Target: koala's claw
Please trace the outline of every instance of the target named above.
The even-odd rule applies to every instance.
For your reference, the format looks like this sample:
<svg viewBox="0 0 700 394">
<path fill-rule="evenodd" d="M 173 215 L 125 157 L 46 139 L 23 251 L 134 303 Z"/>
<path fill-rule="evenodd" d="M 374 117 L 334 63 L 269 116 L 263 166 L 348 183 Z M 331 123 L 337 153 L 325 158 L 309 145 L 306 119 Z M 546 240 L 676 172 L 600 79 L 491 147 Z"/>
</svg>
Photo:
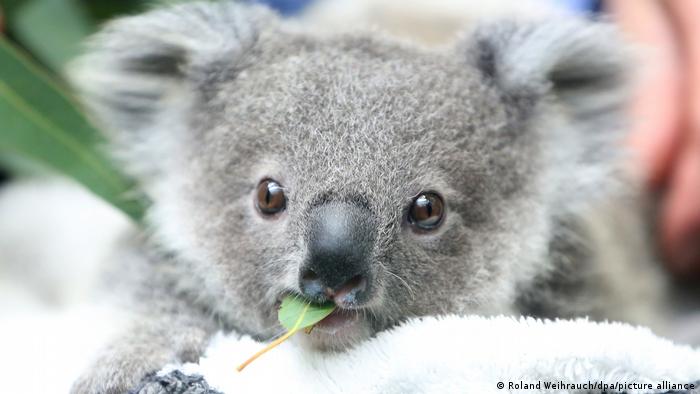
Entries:
<svg viewBox="0 0 700 394">
<path fill-rule="evenodd" d="M 175 370 L 167 374 L 160 376 L 153 374 L 148 375 L 139 385 L 138 387 L 129 392 L 129 394 L 220 394 L 224 394 L 212 388 L 211 388 L 203 377 L 199 375 L 187 375 L 178 370 Z"/>
</svg>

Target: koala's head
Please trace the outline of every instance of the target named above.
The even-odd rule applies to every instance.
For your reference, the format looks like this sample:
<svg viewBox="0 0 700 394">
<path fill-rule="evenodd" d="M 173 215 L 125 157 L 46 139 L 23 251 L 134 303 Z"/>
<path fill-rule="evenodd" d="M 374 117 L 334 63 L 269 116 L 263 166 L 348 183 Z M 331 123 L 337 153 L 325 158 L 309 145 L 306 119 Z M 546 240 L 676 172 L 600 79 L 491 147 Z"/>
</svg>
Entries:
<svg viewBox="0 0 700 394">
<path fill-rule="evenodd" d="M 427 50 L 368 34 L 343 34 L 321 38 L 291 26 L 262 9 L 224 2 L 182 5 L 112 22 L 97 37 L 74 73 L 90 107 L 108 131 L 129 172 L 137 177 L 153 202 L 149 220 L 163 244 L 187 260 L 203 298 L 215 299 L 216 311 L 229 319 L 243 332 L 262 337 L 277 334 L 276 307 L 285 294 L 295 294 L 316 302 L 335 301 L 340 310 L 310 334 L 309 339 L 318 346 L 342 347 L 412 316 L 447 313 L 509 313 L 518 290 L 545 269 L 552 220 L 561 213 L 572 210 L 601 188 L 614 151 L 608 147 L 619 113 L 621 58 L 607 28 L 569 19 L 533 24 L 503 21 L 477 28 L 450 50 Z"/>
</svg>

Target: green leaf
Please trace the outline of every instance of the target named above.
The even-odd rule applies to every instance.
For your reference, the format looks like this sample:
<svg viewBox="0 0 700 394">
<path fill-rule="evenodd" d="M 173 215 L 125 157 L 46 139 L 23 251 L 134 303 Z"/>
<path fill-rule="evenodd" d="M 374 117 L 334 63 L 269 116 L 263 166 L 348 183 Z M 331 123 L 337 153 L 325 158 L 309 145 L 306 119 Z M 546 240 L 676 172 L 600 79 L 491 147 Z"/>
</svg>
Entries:
<svg viewBox="0 0 700 394">
<path fill-rule="evenodd" d="M 291 296 L 287 296 L 282 302 L 278 314 L 278 319 L 281 325 L 290 331 L 294 331 L 315 325 L 333 312 L 336 307 L 334 303 L 329 303 L 318 305 L 308 303 L 297 297 Z"/>
<path fill-rule="evenodd" d="M 100 149 L 104 142 L 100 135 L 77 108 L 75 101 L 55 82 L 4 39 L 0 39 L 0 156 L 14 156 L 32 160 L 75 179 L 96 194 L 115 205 L 135 220 L 139 220 L 144 212 L 144 202 L 135 197 L 134 184 L 115 169 L 107 154 Z"/>
<path fill-rule="evenodd" d="M 298 331 L 308 327 L 310 328 L 332 313 L 336 308 L 335 304 L 331 302 L 321 305 L 317 305 L 306 302 L 294 296 L 286 296 L 282 302 L 278 314 L 278 319 L 282 326 L 283 326 L 289 331 L 281 336 L 246 360 L 236 368 L 240 372 L 259 357 L 282 343 L 288 339 Z"/>
</svg>

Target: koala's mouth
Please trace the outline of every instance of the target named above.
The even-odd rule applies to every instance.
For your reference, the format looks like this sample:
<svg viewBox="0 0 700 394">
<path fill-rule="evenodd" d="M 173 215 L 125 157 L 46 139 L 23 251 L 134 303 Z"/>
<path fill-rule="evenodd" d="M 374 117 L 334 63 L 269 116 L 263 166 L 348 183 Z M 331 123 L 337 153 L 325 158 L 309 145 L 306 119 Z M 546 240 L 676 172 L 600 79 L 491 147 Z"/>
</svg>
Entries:
<svg viewBox="0 0 700 394">
<path fill-rule="evenodd" d="M 342 330 L 350 328 L 353 324 L 357 323 L 360 318 L 360 312 L 357 310 L 352 310 L 336 308 L 332 313 L 315 325 L 312 331 L 317 331 L 328 334 L 335 334 Z"/>
<path fill-rule="evenodd" d="M 371 337 L 372 333 L 370 320 L 363 311 L 355 309 L 351 310 L 339 308 L 314 326 L 309 334 L 303 333 L 299 336 L 301 341 L 306 342 L 314 348 L 324 351 L 341 351 L 350 348 L 359 343 Z"/>
<path fill-rule="evenodd" d="M 323 350 L 342 350 L 370 337 L 372 324 L 370 317 L 366 310 L 354 308 L 352 309 L 337 307 L 334 311 L 322 320 L 315 324 L 309 333 L 302 332 L 298 335 L 302 340 L 307 342 L 313 347 Z M 276 304 L 276 309 L 280 307 L 282 296 Z M 291 294 L 286 291 L 285 295 Z"/>
<path fill-rule="evenodd" d="M 354 308 L 352 309 L 336 306 L 336 309 L 326 317 L 314 325 L 313 331 L 317 330 L 322 332 L 333 333 L 355 323 L 361 319 L 361 315 L 367 315 L 360 309 Z M 303 298 L 304 297 L 295 292 L 284 292 L 283 295 L 278 298 L 275 304 L 275 311 L 279 310 L 283 298 L 287 296 L 292 295 L 299 298 Z"/>
</svg>

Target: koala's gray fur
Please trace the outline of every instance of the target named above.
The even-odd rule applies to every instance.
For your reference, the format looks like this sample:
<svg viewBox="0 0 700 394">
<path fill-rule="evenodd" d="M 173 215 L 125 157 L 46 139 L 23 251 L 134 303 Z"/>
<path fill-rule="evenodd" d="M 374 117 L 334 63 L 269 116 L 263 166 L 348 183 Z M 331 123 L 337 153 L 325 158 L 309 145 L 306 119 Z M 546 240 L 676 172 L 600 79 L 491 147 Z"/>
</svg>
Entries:
<svg viewBox="0 0 700 394">
<path fill-rule="evenodd" d="M 480 26 L 452 49 L 426 49 L 366 31 L 321 37 L 285 22 L 263 8 L 226 2 L 202 2 L 172 7 L 114 21 L 95 37 L 73 73 L 88 105 L 109 134 L 119 157 L 153 202 L 148 220 L 152 236 L 130 238 L 118 255 L 118 277 L 134 283 L 135 309 L 143 311 L 133 330 L 109 347 L 73 388 L 75 392 L 122 392 L 167 362 L 196 359 L 212 333 L 223 328 L 266 340 L 280 333 L 275 307 L 282 295 L 298 292 L 298 270 L 306 254 L 309 211 L 319 203 L 359 202 L 371 210 L 376 224 L 372 263 L 376 294 L 362 310 L 364 326 L 352 336 L 334 337 L 311 333 L 313 347 L 340 349 L 410 317 L 445 313 L 532 314 L 543 316 L 581 315 L 648 322 L 663 287 L 652 267 L 637 198 L 616 169 L 625 91 L 625 56 L 612 28 L 571 18 L 533 22 L 499 21 Z M 427 189 L 441 193 L 447 205 L 446 222 L 433 234 L 416 234 L 404 220 L 413 197 Z M 286 188 L 287 210 L 277 219 L 263 219 L 252 204 L 256 186 L 263 178 L 274 178 Z"/>
</svg>

